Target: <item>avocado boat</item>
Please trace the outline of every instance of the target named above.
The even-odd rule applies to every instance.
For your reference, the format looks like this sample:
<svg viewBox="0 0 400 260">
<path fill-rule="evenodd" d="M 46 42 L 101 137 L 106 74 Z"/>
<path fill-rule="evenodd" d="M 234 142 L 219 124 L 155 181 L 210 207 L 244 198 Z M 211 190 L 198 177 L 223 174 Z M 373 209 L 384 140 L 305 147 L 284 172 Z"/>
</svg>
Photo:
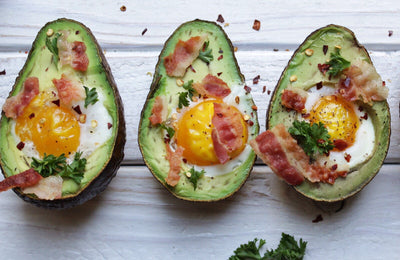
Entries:
<svg viewBox="0 0 400 260">
<path fill-rule="evenodd" d="M 94 197 L 104 190 L 116 173 L 124 156 L 125 134 L 125 124 L 121 99 L 109 66 L 99 45 L 89 28 L 76 21 L 63 18 L 47 23 L 39 32 L 33 44 L 26 61 L 4 105 L 0 125 L 0 164 L 5 180 L 0 183 L 0 190 L 13 189 L 15 193 L 25 201 L 40 207 L 49 208 L 68 208 L 79 205 Z"/>
<path fill-rule="evenodd" d="M 266 127 L 274 133 L 280 136 L 285 128 L 303 149 L 299 135 L 300 125 L 306 122 L 316 128 L 319 122 L 323 123 L 331 138 L 324 144 L 334 149 L 316 155 L 323 163 L 315 168 L 321 169 L 325 167 L 325 177 L 317 178 L 307 176 L 304 170 L 307 166 L 300 171 L 304 180 L 291 180 L 294 188 L 303 195 L 317 201 L 325 201 L 330 202 L 343 200 L 357 193 L 374 178 L 384 161 L 389 147 L 390 131 L 390 113 L 387 101 L 388 90 L 373 66 L 368 52 L 356 39 L 354 33 L 345 27 L 334 25 L 329 25 L 314 32 L 300 45 L 291 58 L 281 76 L 272 96 L 266 117 Z M 288 92 L 299 99 L 307 97 L 301 106 L 297 107 L 296 102 L 285 102 L 284 99 L 288 97 Z M 292 176 L 287 178 L 281 175 L 284 179 L 289 180 Z M 317 142 L 323 142 L 321 138 Z"/>
<path fill-rule="evenodd" d="M 182 24 L 166 42 L 160 54 L 149 93 L 141 114 L 139 129 L 139 145 L 144 161 L 155 178 L 177 198 L 193 201 L 215 201 L 223 199 L 233 194 L 243 185 L 251 170 L 256 157 L 248 143 L 259 131 L 256 109 L 248 87 L 244 83 L 244 78 L 239 69 L 230 40 L 220 26 L 212 22 L 197 20 Z"/>
</svg>

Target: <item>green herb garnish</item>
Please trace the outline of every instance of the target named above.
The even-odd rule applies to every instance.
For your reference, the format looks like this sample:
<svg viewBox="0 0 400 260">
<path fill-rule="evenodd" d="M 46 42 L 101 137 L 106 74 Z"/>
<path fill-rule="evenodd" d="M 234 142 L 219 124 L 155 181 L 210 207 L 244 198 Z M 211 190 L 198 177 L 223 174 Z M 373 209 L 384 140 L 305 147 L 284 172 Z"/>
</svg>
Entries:
<svg viewBox="0 0 400 260">
<path fill-rule="evenodd" d="M 205 172 L 204 170 L 198 171 L 195 170 L 193 166 L 189 171 L 190 175 L 189 176 L 191 177 L 188 177 L 190 182 L 193 184 L 194 188 L 195 191 L 197 187 L 197 185 L 198 179 L 202 176 L 203 176 Z"/>
<path fill-rule="evenodd" d="M 170 138 L 172 138 L 174 136 L 175 132 L 175 130 L 171 127 L 169 127 L 163 124 L 160 124 L 160 127 L 165 130 L 166 130 L 169 137 Z"/>
<path fill-rule="evenodd" d="M 204 62 L 208 64 L 209 62 L 213 60 L 212 49 L 209 49 L 209 41 L 207 41 L 206 43 L 205 41 L 204 47 L 200 50 L 198 58 L 199 58 Z"/>
<path fill-rule="evenodd" d="M 338 48 L 337 47 L 335 52 L 330 54 L 330 59 L 326 64 L 330 65 L 329 66 L 328 74 L 334 77 L 338 75 L 344 70 L 349 67 L 351 63 L 345 59 L 340 55 L 340 49 Z"/>
<path fill-rule="evenodd" d="M 53 60 L 56 65 L 59 59 L 57 43 L 58 38 L 63 34 L 57 33 L 53 36 L 55 37 L 47 37 L 45 42 L 46 46 L 53 55 Z"/>
<path fill-rule="evenodd" d="M 189 106 L 189 102 L 190 104 L 189 98 L 191 101 L 195 91 L 193 87 L 192 88 L 193 81 L 194 80 L 190 80 L 182 86 L 188 92 L 179 92 L 179 100 L 178 107 L 181 109 L 184 105 L 185 107 Z"/>
<path fill-rule="evenodd" d="M 266 243 L 264 239 L 260 239 L 257 246 L 258 239 L 256 237 L 253 241 L 249 241 L 247 244 L 243 244 L 235 250 L 233 255 L 228 260 L 247 260 L 251 259 L 256 260 L 302 260 L 305 254 L 306 247 L 307 243 L 301 239 L 298 244 L 294 237 L 284 233 L 282 233 L 280 243 L 277 249 L 273 250 L 267 250 L 262 257 L 260 251 L 262 247 Z"/>
<path fill-rule="evenodd" d="M 328 131 L 325 127 L 321 122 L 312 124 L 304 121 L 297 121 L 297 120 L 293 122 L 293 126 L 289 128 L 288 131 L 297 141 L 297 142 L 303 149 L 308 156 L 313 160 L 316 153 L 323 154 L 327 153 L 334 148 L 333 144 L 328 133 Z"/>
<path fill-rule="evenodd" d="M 95 87 L 89 90 L 89 88 L 85 86 L 84 87 L 86 95 L 84 107 L 87 108 L 88 105 L 91 104 L 93 105 L 94 104 L 98 101 L 98 94 Z"/>
<path fill-rule="evenodd" d="M 67 164 L 65 155 L 63 153 L 58 157 L 52 155 L 48 155 L 44 154 L 43 160 L 35 159 L 37 158 L 32 158 L 31 167 L 36 171 L 43 177 L 47 177 L 58 174 L 64 178 L 70 178 L 78 184 L 80 184 L 83 177 L 86 164 L 86 159 L 81 157 L 82 153 L 77 152 L 74 157 L 74 161 L 69 165 Z"/>
</svg>

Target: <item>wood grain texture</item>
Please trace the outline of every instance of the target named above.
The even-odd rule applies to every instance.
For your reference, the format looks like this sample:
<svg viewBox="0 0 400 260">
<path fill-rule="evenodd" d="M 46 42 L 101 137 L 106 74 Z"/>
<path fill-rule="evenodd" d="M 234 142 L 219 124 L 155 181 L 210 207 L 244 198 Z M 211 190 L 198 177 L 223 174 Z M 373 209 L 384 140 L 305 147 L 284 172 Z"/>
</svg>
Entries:
<svg viewBox="0 0 400 260">
<path fill-rule="evenodd" d="M 46 1 L 0 0 L 0 71 L 6 69 L 6 75 L 0 75 L 0 104 L 3 104 L 25 60 L 30 47 L 38 31 L 47 22 L 62 17 L 76 19 L 90 28 L 104 50 L 124 102 L 127 127 L 126 157 L 123 166 L 104 193 L 84 205 L 65 211 L 50 211 L 37 208 L 25 203 L 10 191 L 0 194 L 0 231 L 3 236 L 0 245 L 1 259 L 76 259 L 227 259 L 236 247 L 256 237 L 265 238 L 269 248 L 277 246 L 282 231 L 308 241 L 306 259 L 397 259 L 400 254 L 400 139 L 398 134 L 400 127 L 399 113 L 400 59 L 400 4 L 396 1 L 369 1 L 337 0 L 334 4 L 319 0 L 291 1 L 283 0 L 255 1 L 243 0 L 235 1 L 219 0 L 190 1 L 184 0 L 162 1 L 108 1 L 104 0 L 72 1 Z M 392 118 L 391 143 L 386 163 L 371 183 L 355 196 L 345 201 L 343 209 L 336 212 L 342 205 L 316 203 L 301 196 L 271 173 L 267 166 L 255 166 L 249 179 L 239 192 L 229 199 L 215 203 L 192 203 L 176 199 L 163 188 L 143 165 L 137 142 L 137 131 L 140 113 L 149 89 L 158 56 L 165 41 L 181 23 L 198 18 L 215 21 L 220 13 L 224 16 L 226 24 L 221 24 L 237 49 L 236 56 L 258 107 L 261 130 L 265 129 L 265 115 L 270 97 L 267 90 L 273 90 L 286 64 L 297 47 L 312 31 L 331 23 L 345 26 L 354 31 L 358 39 L 369 51 L 376 68 L 390 89 L 389 100 Z M 252 30 L 254 18 L 261 21 L 261 31 Z M 259 74 L 261 81 L 253 86 L 252 79 Z M 311 222 L 320 214 L 324 220 L 317 223 Z M 122 5 L 126 6 L 126 12 L 119 10 Z M 389 38 L 389 30 L 394 32 Z"/>
</svg>

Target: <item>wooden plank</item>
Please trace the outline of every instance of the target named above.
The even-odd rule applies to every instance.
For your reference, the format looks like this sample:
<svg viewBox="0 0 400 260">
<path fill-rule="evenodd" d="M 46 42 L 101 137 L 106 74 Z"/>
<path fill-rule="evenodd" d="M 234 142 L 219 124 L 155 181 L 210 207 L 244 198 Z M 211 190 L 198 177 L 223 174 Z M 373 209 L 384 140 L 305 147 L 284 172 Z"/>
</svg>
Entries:
<svg viewBox="0 0 400 260">
<path fill-rule="evenodd" d="M 238 245 L 258 237 L 266 239 L 269 248 L 276 247 L 279 241 L 281 232 L 292 234 L 298 239 L 301 237 L 308 242 L 306 259 L 382 259 L 396 259 L 400 253 L 400 225 L 398 220 L 400 213 L 400 182 L 400 165 L 385 165 L 371 183 L 360 193 L 345 201 L 344 205 L 316 203 L 301 196 L 271 173 L 268 167 L 255 167 L 248 181 L 237 194 L 226 200 L 214 203 L 192 203 L 176 199 L 163 188 L 151 175 L 146 167 L 122 167 L 106 191 L 92 201 L 73 209 L 61 211 L 52 211 L 40 209 L 23 202 L 11 191 L 1 194 L 0 206 L 3 210 L 0 219 L 0 232 L 7 235 L 0 247 L 2 255 L 9 259 L 25 258 L 50 258 L 61 254 L 63 258 L 167 259 L 220 259 L 227 259 Z M 316 224 L 312 222 L 319 214 L 324 219 Z"/>
</svg>

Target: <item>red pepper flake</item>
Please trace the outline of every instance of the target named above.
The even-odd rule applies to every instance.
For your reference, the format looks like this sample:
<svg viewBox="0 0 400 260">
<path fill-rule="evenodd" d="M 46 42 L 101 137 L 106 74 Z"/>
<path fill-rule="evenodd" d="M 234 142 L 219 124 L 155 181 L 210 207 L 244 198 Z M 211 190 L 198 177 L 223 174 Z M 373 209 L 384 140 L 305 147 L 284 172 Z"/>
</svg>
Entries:
<svg viewBox="0 0 400 260">
<path fill-rule="evenodd" d="M 305 114 L 301 114 L 302 118 L 309 118 L 310 117 L 310 113 L 303 113 Z"/>
<path fill-rule="evenodd" d="M 53 101 L 52 102 L 52 103 L 59 107 L 60 105 L 60 100 L 58 99 Z"/>
<path fill-rule="evenodd" d="M 196 71 L 191 64 L 190 66 L 189 66 L 189 68 L 193 71 L 191 72 L 196 73 Z"/>
<path fill-rule="evenodd" d="M 147 28 L 145 28 L 142 32 L 141 34 L 142 36 L 147 32 Z"/>
<path fill-rule="evenodd" d="M 28 54 L 28 51 L 25 51 L 25 54 Z"/>
<path fill-rule="evenodd" d="M 246 92 L 246 94 L 251 92 L 251 88 L 246 85 L 245 84 L 244 88 Z"/>
<path fill-rule="evenodd" d="M 365 109 L 361 106 L 359 106 L 358 110 L 361 112 Z"/>
<path fill-rule="evenodd" d="M 278 52 L 280 50 L 276 48 L 273 49 L 274 52 Z"/>
<path fill-rule="evenodd" d="M 319 216 L 318 214 L 314 220 L 312 220 L 313 223 L 317 223 L 324 220 L 323 219 L 323 218 L 321 214 L 319 214 Z"/>
<path fill-rule="evenodd" d="M 126 11 L 126 6 L 122 5 L 120 8 L 121 11 L 124 12 Z"/>
<path fill-rule="evenodd" d="M 222 23 L 226 22 L 225 21 L 222 15 L 220 14 L 219 13 L 217 20 L 217 22 Z"/>
<path fill-rule="evenodd" d="M 217 75 L 219 76 L 223 73 L 221 72 L 217 73 Z"/>
<path fill-rule="evenodd" d="M 45 72 L 47 72 L 49 68 L 47 67 L 45 70 Z"/>
<path fill-rule="evenodd" d="M 385 86 L 386 86 L 386 82 L 384 81 L 382 81 L 382 85 Z"/>
<path fill-rule="evenodd" d="M 266 86 L 263 86 L 263 90 L 262 93 L 265 93 L 266 91 Z"/>
<path fill-rule="evenodd" d="M 345 156 L 344 157 L 347 162 L 350 162 L 351 156 L 350 154 L 345 153 Z"/>
<path fill-rule="evenodd" d="M 250 120 L 247 120 L 247 124 L 250 126 L 253 126 L 254 124 L 254 122 Z"/>
<path fill-rule="evenodd" d="M 330 168 L 334 171 L 337 170 L 338 166 L 339 165 L 335 164 Z"/>
<path fill-rule="evenodd" d="M 16 147 L 17 147 L 18 150 L 22 150 L 24 148 L 25 144 L 23 142 L 19 142 Z"/>
<path fill-rule="evenodd" d="M 81 110 L 79 105 L 78 105 L 74 107 L 73 106 L 74 111 L 80 115 L 81 114 L 82 114 Z"/>
<path fill-rule="evenodd" d="M 328 45 L 323 45 L 323 52 L 325 56 L 328 50 Z"/>
<path fill-rule="evenodd" d="M 258 83 L 260 79 L 260 75 L 258 75 L 254 78 L 253 79 L 253 84 L 258 84 Z"/>
<path fill-rule="evenodd" d="M 107 123 L 108 130 L 109 129 L 111 129 L 113 125 L 111 123 Z"/>
<path fill-rule="evenodd" d="M 318 64 L 318 68 L 323 75 L 325 75 L 328 70 L 329 70 L 330 66 L 329 64 Z"/>
<path fill-rule="evenodd" d="M 252 105 L 252 109 L 256 111 L 258 110 L 256 109 L 258 109 L 256 105 Z"/>
<path fill-rule="evenodd" d="M 323 86 L 322 81 L 316 84 L 316 86 L 317 90 L 321 89 Z"/>
<path fill-rule="evenodd" d="M 217 61 L 221 60 L 223 57 L 222 53 L 218 58 L 217 60 L 219 60 Z"/>
<path fill-rule="evenodd" d="M 78 30 L 74 33 L 77 35 L 81 32 Z"/>
<path fill-rule="evenodd" d="M 6 70 L 4 68 L 1 72 L 0 70 L 0 75 L 6 75 Z"/>
<path fill-rule="evenodd" d="M 31 119 L 35 117 L 35 114 L 33 113 L 31 113 L 28 118 Z"/>
<path fill-rule="evenodd" d="M 333 141 L 335 148 L 339 150 L 340 151 L 341 151 L 345 150 L 348 146 L 347 142 L 342 139 L 337 139 Z"/>
<path fill-rule="evenodd" d="M 252 28 L 257 31 L 261 30 L 260 29 L 261 24 L 259 20 L 255 19 L 253 25 L 253 27 Z"/>
<path fill-rule="evenodd" d="M 393 34 L 393 30 L 389 30 L 388 32 L 388 36 L 391 37 Z"/>
<path fill-rule="evenodd" d="M 269 96 L 271 94 L 271 90 L 268 90 L 267 93 Z"/>
<path fill-rule="evenodd" d="M 363 117 L 362 115 L 361 118 L 362 119 L 368 120 L 366 119 L 368 119 L 368 115 L 366 112 Z"/>
<path fill-rule="evenodd" d="M 223 118 L 223 114 L 221 113 L 216 113 L 216 114 L 219 118 Z"/>
<path fill-rule="evenodd" d="M 185 163 L 187 163 L 187 159 L 185 158 L 184 158 L 181 160 Z"/>
</svg>

